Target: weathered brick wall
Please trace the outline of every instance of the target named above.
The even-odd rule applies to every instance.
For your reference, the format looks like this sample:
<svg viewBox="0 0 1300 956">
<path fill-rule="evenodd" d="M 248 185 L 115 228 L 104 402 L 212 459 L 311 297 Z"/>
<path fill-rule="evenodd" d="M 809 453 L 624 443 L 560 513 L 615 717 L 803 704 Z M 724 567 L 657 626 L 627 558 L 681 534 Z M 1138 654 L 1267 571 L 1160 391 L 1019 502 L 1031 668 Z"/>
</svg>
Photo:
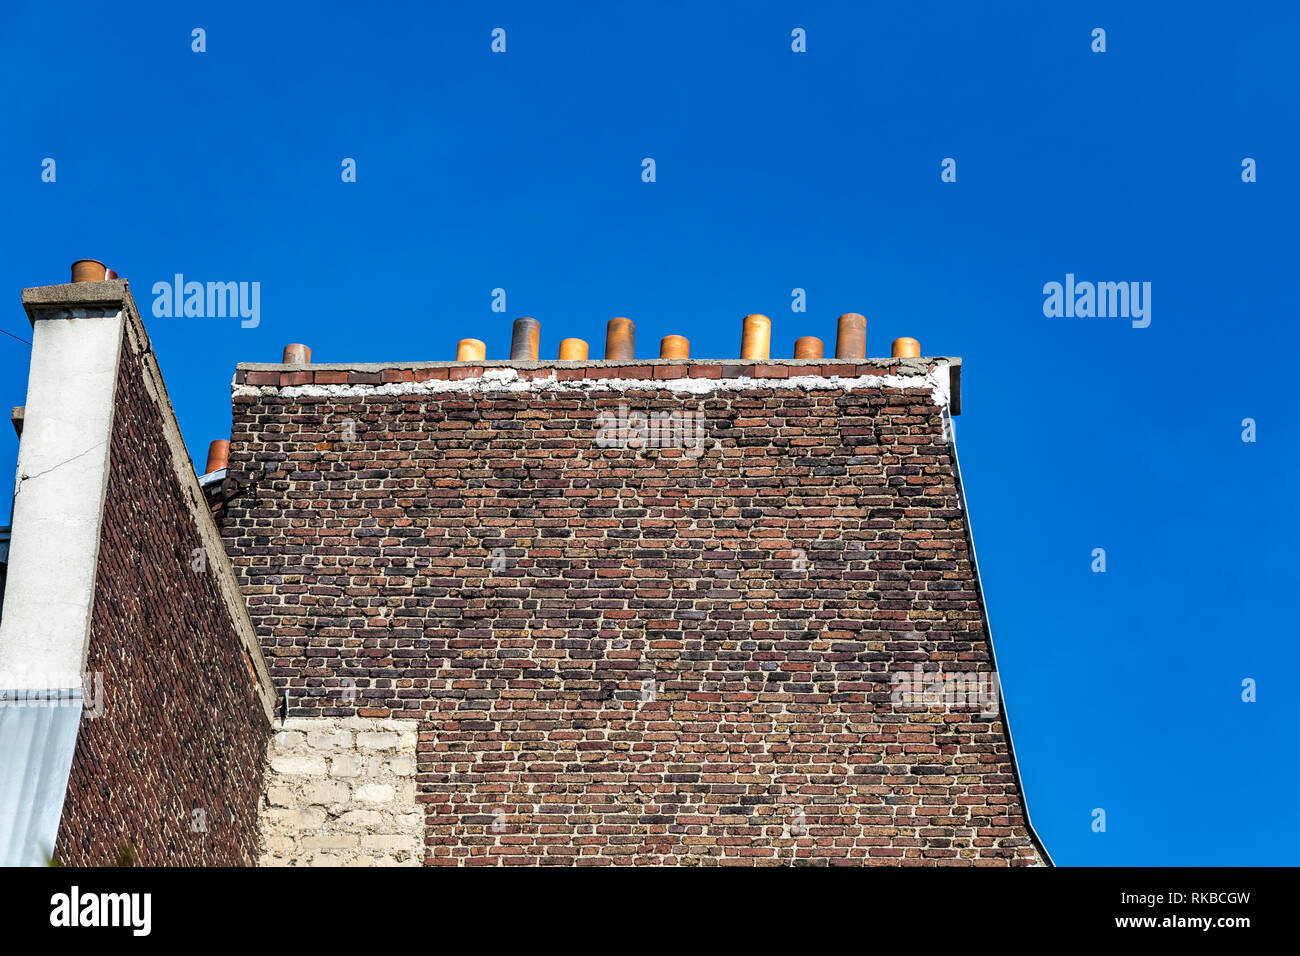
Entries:
<svg viewBox="0 0 1300 956">
<path fill-rule="evenodd" d="M 55 853 L 67 865 L 107 865 L 127 856 L 140 865 L 250 865 L 256 861 L 257 806 L 270 724 L 208 555 L 196 571 L 194 550 L 203 545 L 173 465 L 158 404 L 145 387 L 143 362 L 130 335 L 123 341 L 111 443 L 111 461 L 97 569 L 87 671 L 102 673 L 102 714 L 81 724 Z"/>
<path fill-rule="evenodd" d="M 949 447 L 929 388 L 804 388 L 775 381 L 685 395 L 648 382 L 625 391 L 581 389 L 554 382 L 531 391 L 453 391 L 405 373 L 336 373 L 309 386 L 311 371 L 237 376 L 224 536 L 278 686 L 290 688 L 292 714 L 419 718 L 418 782 L 429 864 L 964 863 L 1039 862 L 1024 819 L 1003 720 L 949 707 L 906 712 L 891 701 L 891 676 L 914 668 L 988 672 L 990 656 Z M 708 447 L 698 458 L 675 448 L 598 448 L 598 414 L 639 411 L 702 411 Z"/>
</svg>

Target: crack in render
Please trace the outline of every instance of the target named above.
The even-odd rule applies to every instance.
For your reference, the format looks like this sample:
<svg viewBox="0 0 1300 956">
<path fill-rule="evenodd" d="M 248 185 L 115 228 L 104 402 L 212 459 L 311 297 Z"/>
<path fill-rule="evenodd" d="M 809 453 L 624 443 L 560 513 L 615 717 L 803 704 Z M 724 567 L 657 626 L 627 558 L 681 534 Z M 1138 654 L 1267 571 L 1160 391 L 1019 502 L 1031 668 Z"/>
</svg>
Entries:
<svg viewBox="0 0 1300 956">
<path fill-rule="evenodd" d="M 50 467 L 32 475 L 20 475 L 15 490 L 15 497 L 21 490 L 24 482 L 46 475 L 65 465 L 82 458 L 108 443 L 106 439 L 97 443 L 79 454 L 70 457 Z"/>
</svg>

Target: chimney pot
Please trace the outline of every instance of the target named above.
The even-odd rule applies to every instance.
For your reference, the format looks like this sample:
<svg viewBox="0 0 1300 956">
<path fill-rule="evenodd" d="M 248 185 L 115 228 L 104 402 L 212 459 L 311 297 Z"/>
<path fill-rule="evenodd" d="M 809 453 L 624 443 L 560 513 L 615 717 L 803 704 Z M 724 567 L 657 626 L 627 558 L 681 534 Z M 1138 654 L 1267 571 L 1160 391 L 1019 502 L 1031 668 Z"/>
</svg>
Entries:
<svg viewBox="0 0 1300 956">
<path fill-rule="evenodd" d="M 587 341 L 577 338 L 565 338 L 559 344 L 558 360 L 571 361 L 587 361 L 589 349 Z"/>
<path fill-rule="evenodd" d="M 293 343 L 285 346 L 282 358 L 282 364 L 307 365 L 311 363 L 311 349 L 306 345 L 298 343 Z"/>
<path fill-rule="evenodd" d="M 510 360 L 515 361 L 537 361 L 539 356 L 540 324 L 537 320 L 531 317 L 518 317 L 513 324 L 512 339 L 510 353 Z"/>
<path fill-rule="evenodd" d="M 770 345 L 771 323 L 770 317 L 760 314 L 746 315 L 743 321 L 741 352 L 741 359 L 758 360 L 767 360 L 770 356 Z"/>
<path fill-rule="evenodd" d="M 114 280 L 119 278 L 118 274 L 115 270 L 111 269 L 106 269 L 105 276 L 105 280 Z"/>
<path fill-rule="evenodd" d="M 857 359 L 866 357 L 866 334 L 867 320 L 863 315 L 856 313 L 845 313 L 838 318 L 835 358 Z"/>
<path fill-rule="evenodd" d="M 796 339 L 794 346 L 794 359 L 811 359 L 822 358 L 824 346 L 821 339 L 813 336 L 807 336 Z"/>
<path fill-rule="evenodd" d="M 105 279 L 107 270 L 103 262 L 93 259 L 81 259 L 74 262 L 71 267 L 71 283 L 77 283 L 91 281 L 101 281 Z"/>
<path fill-rule="evenodd" d="M 908 337 L 901 337 L 893 341 L 891 351 L 892 357 L 900 357 L 911 358 L 920 357 L 921 353 L 919 343 L 916 339 Z"/>
<path fill-rule="evenodd" d="M 633 360 L 635 356 L 635 325 L 631 320 L 625 317 L 615 317 L 607 322 L 607 334 L 605 352 L 605 360 Z"/>
<path fill-rule="evenodd" d="M 688 338 L 678 335 L 669 335 L 661 338 L 660 359 L 688 359 L 690 346 Z"/>
<path fill-rule="evenodd" d="M 459 341 L 457 345 L 456 361 L 485 361 L 486 349 L 484 341 L 468 338 Z"/>
<path fill-rule="evenodd" d="M 210 443 L 204 474 L 209 474 L 227 467 L 230 447 L 230 440 L 215 440 Z"/>
</svg>

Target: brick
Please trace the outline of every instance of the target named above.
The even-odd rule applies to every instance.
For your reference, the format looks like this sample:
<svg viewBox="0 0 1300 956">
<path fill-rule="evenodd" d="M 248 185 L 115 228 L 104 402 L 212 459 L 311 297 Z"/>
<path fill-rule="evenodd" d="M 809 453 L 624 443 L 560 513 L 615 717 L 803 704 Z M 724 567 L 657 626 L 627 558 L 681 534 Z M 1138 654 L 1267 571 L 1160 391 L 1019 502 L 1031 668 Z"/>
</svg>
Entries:
<svg viewBox="0 0 1300 956">
<path fill-rule="evenodd" d="M 720 379 L 722 374 L 722 366 L 715 364 L 710 365 L 694 365 L 690 366 L 689 377 L 694 378 L 699 378 Z"/>
</svg>

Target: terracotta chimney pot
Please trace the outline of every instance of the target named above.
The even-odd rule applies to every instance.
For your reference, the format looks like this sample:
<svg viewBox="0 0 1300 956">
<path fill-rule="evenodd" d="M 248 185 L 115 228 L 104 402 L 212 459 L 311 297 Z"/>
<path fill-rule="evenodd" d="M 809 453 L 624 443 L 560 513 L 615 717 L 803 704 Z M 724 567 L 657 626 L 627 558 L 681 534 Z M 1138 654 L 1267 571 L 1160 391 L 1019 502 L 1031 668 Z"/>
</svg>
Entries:
<svg viewBox="0 0 1300 956">
<path fill-rule="evenodd" d="M 81 259 L 74 262 L 71 267 L 71 283 L 77 283 L 91 281 L 101 281 L 105 279 L 107 270 L 103 262 L 93 259 Z"/>
<path fill-rule="evenodd" d="M 921 353 L 919 343 L 916 339 L 908 337 L 904 337 L 893 340 L 891 353 L 893 357 L 906 357 L 911 358 L 920 357 Z"/>
<path fill-rule="evenodd" d="M 835 358 L 857 359 L 866 357 L 866 334 L 867 320 L 863 315 L 856 313 L 845 313 L 838 318 Z"/>
<path fill-rule="evenodd" d="M 468 338 L 459 341 L 457 345 L 456 361 L 485 361 L 486 348 L 485 343 L 478 339 Z"/>
<path fill-rule="evenodd" d="M 207 460 L 203 474 L 209 474 L 227 467 L 230 447 L 230 440 L 215 440 L 210 443 Z"/>
<path fill-rule="evenodd" d="M 813 359 L 822 358 L 824 346 L 821 339 L 813 336 L 807 336 L 796 339 L 794 346 L 794 359 Z"/>
<path fill-rule="evenodd" d="M 589 349 L 587 341 L 577 338 L 567 338 L 560 341 L 558 359 L 568 361 L 587 361 Z"/>
<path fill-rule="evenodd" d="M 688 339 L 679 335 L 669 335 L 661 338 L 660 359 L 689 359 L 690 344 Z"/>
<path fill-rule="evenodd" d="M 770 356 L 771 318 L 761 314 L 746 315 L 743 321 L 741 352 L 741 359 L 756 360 L 767 360 Z"/>
<path fill-rule="evenodd" d="M 627 361 L 635 359 L 635 325 L 631 320 L 625 317 L 617 317 L 610 320 L 607 324 L 607 334 L 605 352 L 605 360 L 613 360 Z"/>
</svg>

